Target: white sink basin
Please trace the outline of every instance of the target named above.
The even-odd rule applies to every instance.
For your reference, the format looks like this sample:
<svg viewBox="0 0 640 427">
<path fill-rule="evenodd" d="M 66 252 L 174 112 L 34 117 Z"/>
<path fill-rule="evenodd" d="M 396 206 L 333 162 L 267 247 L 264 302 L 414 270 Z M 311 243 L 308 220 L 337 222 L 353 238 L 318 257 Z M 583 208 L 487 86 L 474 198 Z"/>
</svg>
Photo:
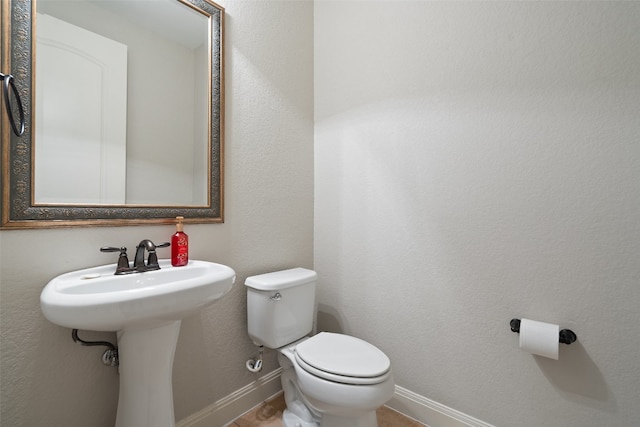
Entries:
<svg viewBox="0 0 640 427">
<path fill-rule="evenodd" d="M 160 270 L 124 275 L 115 275 L 116 264 L 85 269 L 60 275 L 49 282 L 41 294 L 41 308 L 46 318 L 55 324 L 74 329 L 105 331 L 117 331 L 120 381 L 116 427 L 175 427 L 172 390 L 172 367 L 181 321 L 186 316 L 224 296 L 234 284 L 236 275 L 233 269 L 224 265 L 202 261 L 190 261 L 186 266 L 172 267 L 169 260 L 159 260 Z"/>
<path fill-rule="evenodd" d="M 160 270 L 124 275 L 114 275 L 116 265 L 107 265 L 80 270 L 60 275 L 49 282 L 41 293 L 41 308 L 46 318 L 53 323 L 70 328 L 101 331 L 116 331 L 135 326 L 152 326 L 174 320 L 179 320 L 225 295 L 231 288 L 235 280 L 235 271 L 227 266 L 209 262 L 192 260 L 185 266 L 172 268 L 170 260 L 160 260 Z"/>
</svg>

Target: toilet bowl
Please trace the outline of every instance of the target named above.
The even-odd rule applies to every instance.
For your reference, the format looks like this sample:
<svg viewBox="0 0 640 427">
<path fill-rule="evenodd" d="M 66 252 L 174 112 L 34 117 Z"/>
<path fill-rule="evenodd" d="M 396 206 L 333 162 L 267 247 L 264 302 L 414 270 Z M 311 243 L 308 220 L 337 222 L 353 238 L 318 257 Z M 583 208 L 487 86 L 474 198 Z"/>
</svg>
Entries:
<svg viewBox="0 0 640 427">
<path fill-rule="evenodd" d="M 375 410 L 386 402 L 392 397 L 395 386 L 391 372 L 390 361 L 383 352 L 367 342 L 351 336 L 324 332 L 279 350 L 280 354 L 286 358 L 295 371 L 297 384 L 308 405 L 321 414 L 329 414 L 333 421 L 330 425 L 326 422 L 329 417 L 322 418 L 322 426 L 329 425 L 333 427 L 377 426 L 375 415 Z M 280 366 L 287 366 L 279 356 Z M 343 419 L 343 424 L 337 424 L 337 419 Z"/>
<path fill-rule="evenodd" d="M 316 273 L 310 270 L 299 268 L 246 278 L 248 290 L 248 314 L 249 334 L 255 343 L 278 351 L 278 360 L 282 369 L 281 379 L 287 408 L 283 417 L 284 427 L 377 427 L 376 409 L 392 398 L 395 388 L 390 361 L 384 353 L 373 345 L 361 339 L 347 335 L 325 332 L 310 336 L 314 317 Z"/>
</svg>

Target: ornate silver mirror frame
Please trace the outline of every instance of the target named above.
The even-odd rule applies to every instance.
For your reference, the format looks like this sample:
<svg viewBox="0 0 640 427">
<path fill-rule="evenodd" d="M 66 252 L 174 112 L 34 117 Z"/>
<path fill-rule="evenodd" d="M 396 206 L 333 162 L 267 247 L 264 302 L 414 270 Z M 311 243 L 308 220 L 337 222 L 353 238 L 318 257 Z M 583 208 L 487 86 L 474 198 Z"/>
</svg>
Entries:
<svg viewBox="0 0 640 427">
<path fill-rule="evenodd" d="M 1 229 L 48 228 L 79 226 L 117 226 L 170 223 L 178 215 L 183 216 L 186 222 L 195 223 L 223 222 L 223 115 L 224 111 L 223 86 L 223 22 L 224 8 L 207 0 L 177 0 L 208 17 L 210 40 L 209 63 L 210 69 L 209 138 L 210 170 L 208 187 L 209 191 L 208 202 L 203 206 L 99 205 L 37 205 L 33 203 L 33 143 L 35 136 L 32 119 L 33 115 L 34 95 L 32 88 L 34 76 L 33 31 L 35 12 L 35 0 L 3 0 L 1 13 L 2 21 L 2 69 L 13 74 L 25 110 L 26 124 L 24 134 L 19 137 L 11 133 L 7 115 L 2 113 L 2 176 Z"/>
</svg>

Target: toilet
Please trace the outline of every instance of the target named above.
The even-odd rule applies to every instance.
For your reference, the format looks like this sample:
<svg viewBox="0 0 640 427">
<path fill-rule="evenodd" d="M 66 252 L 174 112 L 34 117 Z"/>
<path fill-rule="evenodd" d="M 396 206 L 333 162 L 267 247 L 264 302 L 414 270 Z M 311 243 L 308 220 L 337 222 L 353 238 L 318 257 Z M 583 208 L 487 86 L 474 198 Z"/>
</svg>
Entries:
<svg viewBox="0 0 640 427">
<path fill-rule="evenodd" d="M 368 342 L 348 335 L 324 332 L 311 336 L 315 314 L 315 291 L 317 276 L 315 271 L 302 268 L 295 268 L 249 277 L 244 281 L 247 288 L 248 332 L 254 344 L 277 350 L 279 363 L 282 368 L 281 379 L 287 409 L 283 415 L 284 427 L 377 427 L 376 409 L 392 398 L 395 387 L 389 358 L 380 350 Z"/>
</svg>

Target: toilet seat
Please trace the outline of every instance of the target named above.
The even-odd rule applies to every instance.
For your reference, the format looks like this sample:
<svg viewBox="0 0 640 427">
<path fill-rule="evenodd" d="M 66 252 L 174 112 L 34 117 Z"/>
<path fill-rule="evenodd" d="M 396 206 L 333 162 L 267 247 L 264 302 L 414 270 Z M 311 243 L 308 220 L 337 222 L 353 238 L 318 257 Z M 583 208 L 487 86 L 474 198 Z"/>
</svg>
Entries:
<svg viewBox="0 0 640 427">
<path fill-rule="evenodd" d="M 363 385 L 369 385 L 381 383 L 389 378 L 391 374 L 389 358 L 379 349 L 366 341 L 346 335 L 322 332 L 294 346 L 294 352 L 296 361 L 301 368 L 313 375 L 327 380 L 346 384 Z"/>
</svg>

